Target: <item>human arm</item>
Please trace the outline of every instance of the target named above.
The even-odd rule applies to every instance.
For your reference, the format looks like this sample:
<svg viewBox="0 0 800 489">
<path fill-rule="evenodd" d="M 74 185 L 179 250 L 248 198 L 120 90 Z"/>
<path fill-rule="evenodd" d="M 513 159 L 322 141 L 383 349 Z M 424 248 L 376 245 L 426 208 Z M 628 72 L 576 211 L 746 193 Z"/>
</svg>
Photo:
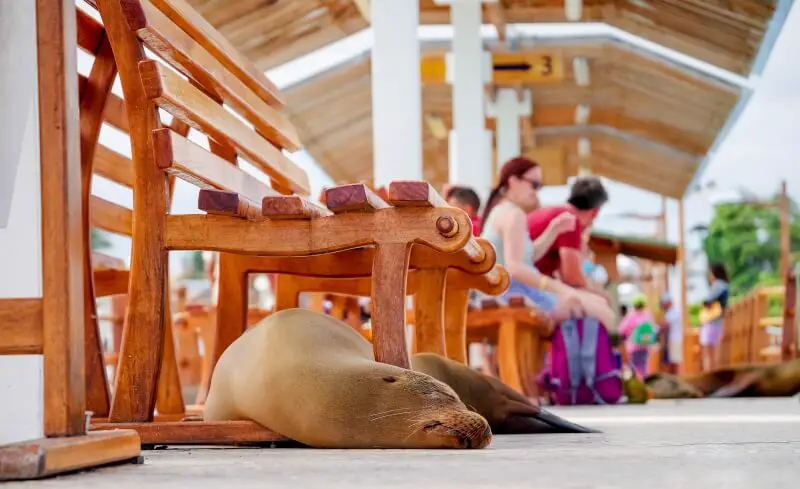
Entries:
<svg viewBox="0 0 800 489">
<path fill-rule="evenodd" d="M 520 282 L 535 288 L 548 291 L 556 294 L 570 296 L 575 290 L 560 281 L 550 278 L 540 273 L 525 257 L 525 250 L 526 242 L 529 238 L 526 231 L 527 227 L 526 214 L 520 209 L 510 209 L 497 220 L 497 231 L 503 238 L 503 250 L 497 250 L 503 253 L 505 265 L 510 275 Z"/>
<path fill-rule="evenodd" d="M 719 280 L 715 280 L 711 285 L 709 292 L 704 301 L 704 305 L 709 306 L 715 302 L 719 302 L 727 289 L 727 285 L 723 281 Z"/>
<path fill-rule="evenodd" d="M 553 218 L 548 224 L 544 232 L 534 239 L 533 244 L 533 261 L 536 262 L 550 250 L 562 234 L 575 232 L 577 228 L 577 220 L 575 216 L 568 212 L 562 212 Z"/>
</svg>

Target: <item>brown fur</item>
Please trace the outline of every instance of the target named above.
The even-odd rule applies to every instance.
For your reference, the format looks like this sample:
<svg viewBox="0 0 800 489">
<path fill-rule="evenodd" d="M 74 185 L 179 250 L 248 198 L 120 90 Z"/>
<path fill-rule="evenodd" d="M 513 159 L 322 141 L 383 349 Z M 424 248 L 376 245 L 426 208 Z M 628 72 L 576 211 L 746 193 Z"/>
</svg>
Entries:
<svg viewBox="0 0 800 489">
<path fill-rule="evenodd" d="M 748 365 L 719 369 L 714 371 L 682 377 L 661 373 L 649 376 L 645 381 L 657 398 L 722 397 L 790 397 L 800 392 L 800 358 L 784 363 L 764 365 Z"/>
<path fill-rule="evenodd" d="M 491 431 L 486 419 L 466 408 L 451 388 L 430 376 L 375 361 L 371 344 L 343 322 L 326 315 L 303 309 L 290 309 L 270 315 L 239 338 L 223 353 L 214 371 L 204 413 L 205 420 L 252 420 L 305 445 L 322 448 L 484 448 L 491 442 Z"/>
<path fill-rule="evenodd" d="M 562 419 L 540 408 L 524 396 L 495 378 L 477 372 L 462 364 L 431 353 L 413 354 L 411 361 L 413 369 L 431 376 L 449 385 L 467 406 L 487 419 L 494 434 L 549 433 L 585 433 L 594 431 Z"/>
</svg>

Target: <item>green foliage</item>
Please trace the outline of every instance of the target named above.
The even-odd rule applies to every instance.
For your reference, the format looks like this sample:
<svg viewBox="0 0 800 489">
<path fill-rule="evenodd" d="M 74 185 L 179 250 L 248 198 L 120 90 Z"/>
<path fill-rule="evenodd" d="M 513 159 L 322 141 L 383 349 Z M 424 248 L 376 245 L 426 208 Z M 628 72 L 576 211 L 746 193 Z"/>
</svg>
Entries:
<svg viewBox="0 0 800 489">
<path fill-rule="evenodd" d="M 201 279 L 206 277 L 206 267 L 202 251 L 193 251 L 188 259 L 189 263 L 188 269 L 184 278 Z"/>
<path fill-rule="evenodd" d="M 96 250 L 106 249 L 112 246 L 110 242 L 103 232 L 95 228 L 91 228 L 90 241 L 90 245 L 91 249 Z"/>
<path fill-rule="evenodd" d="M 780 257 L 780 216 L 778 208 L 770 208 L 743 203 L 718 205 L 715 209 L 715 213 L 704 241 L 703 246 L 709 262 L 720 262 L 725 264 L 730 278 L 731 293 L 734 298 L 745 294 L 757 285 L 781 284 L 778 274 Z M 800 250 L 800 220 L 796 219 L 797 214 L 796 205 L 791 202 L 792 216 L 790 229 L 791 249 L 795 251 Z M 764 229 L 766 239 L 761 243 L 758 238 L 759 229 Z"/>
</svg>

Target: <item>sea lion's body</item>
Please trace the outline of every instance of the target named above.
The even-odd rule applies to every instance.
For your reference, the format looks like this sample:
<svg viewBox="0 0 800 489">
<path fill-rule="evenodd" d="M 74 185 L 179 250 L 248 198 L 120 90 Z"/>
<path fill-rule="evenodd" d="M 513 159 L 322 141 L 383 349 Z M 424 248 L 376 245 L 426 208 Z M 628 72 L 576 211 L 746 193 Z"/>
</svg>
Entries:
<svg viewBox="0 0 800 489">
<path fill-rule="evenodd" d="M 426 375 L 375 361 L 371 344 L 344 323 L 329 316 L 308 310 L 290 309 L 270 315 L 239 338 L 225 350 L 215 368 L 203 416 L 205 420 L 251 420 L 305 445 L 323 448 L 482 448 L 489 444 L 492 434 L 485 419 L 467 409 L 450 387 Z"/>
<path fill-rule="evenodd" d="M 800 358 L 788 362 L 764 365 L 747 365 L 718 369 L 714 371 L 680 377 L 661 373 L 648 376 L 646 382 L 657 398 L 724 397 L 790 397 L 800 392 Z"/>
<path fill-rule="evenodd" d="M 594 431 L 562 419 L 540 408 L 523 395 L 496 379 L 471 369 L 465 365 L 432 353 L 420 353 L 412 356 L 411 361 L 413 370 L 427 374 L 443 382 L 451 387 L 468 408 L 473 409 L 487 420 L 494 434 L 555 433 L 589 433 Z"/>
</svg>

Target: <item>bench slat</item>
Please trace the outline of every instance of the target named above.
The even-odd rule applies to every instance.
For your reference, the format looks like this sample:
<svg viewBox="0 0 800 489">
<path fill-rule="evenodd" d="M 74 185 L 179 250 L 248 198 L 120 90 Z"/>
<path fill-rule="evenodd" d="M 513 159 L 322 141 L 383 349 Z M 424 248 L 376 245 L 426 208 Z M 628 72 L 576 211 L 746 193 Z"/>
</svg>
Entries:
<svg viewBox="0 0 800 489">
<path fill-rule="evenodd" d="M 278 194 L 273 189 L 235 165 L 214 154 L 167 128 L 153 130 L 153 139 L 157 163 L 159 167 L 201 188 L 212 188 L 240 194 L 252 202 L 260 202 L 264 197 Z"/>
<path fill-rule="evenodd" d="M 276 86 L 242 54 L 218 31 L 195 10 L 183 0 L 153 0 L 152 2 L 155 6 L 208 51 L 247 86 L 258 94 L 264 101 L 277 108 L 283 107 L 284 103 Z"/>
<path fill-rule="evenodd" d="M 96 196 L 92 195 L 90 203 L 91 213 L 91 222 L 92 226 L 112 233 L 129 236 L 132 236 L 132 226 L 133 218 L 131 210 L 108 201 Z"/>
<path fill-rule="evenodd" d="M 292 191 L 308 195 L 309 191 L 309 182 L 306 173 L 271 144 L 188 82 L 170 70 L 159 66 L 155 60 L 145 60 L 138 65 L 144 86 L 149 98 L 175 117 L 204 132 L 218 141 L 225 141 L 237 148 L 245 158 L 258 166 L 279 182 L 285 182 Z"/>
<path fill-rule="evenodd" d="M 328 208 L 335 213 L 349 212 L 354 211 L 373 211 L 392 207 L 378 196 L 365 184 L 349 184 L 333 187 L 325 190 L 325 201 Z"/>
<path fill-rule="evenodd" d="M 95 54 L 104 35 L 104 29 L 102 25 L 89 15 L 80 9 L 76 9 L 77 25 L 77 42 L 80 47 L 88 53 Z"/>
<path fill-rule="evenodd" d="M 158 54 L 186 76 L 192 78 L 208 89 L 216 93 L 223 101 L 243 114 L 254 126 L 258 132 L 277 146 L 293 152 L 301 148 L 301 143 L 294 127 L 283 115 L 262 100 L 236 77 L 227 70 L 207 51 L 146 0 L 142 4 L 144 15 L 133 15 L 129 9 L 129 22 L 139 37 L 154 52 Z"/>
<path fill-rule="evenodd" d="M 102 176 L 115 182 L 132 188 L 134 180 L 132 163 L 130 159 L 112 150 L 101 144 L 97 144 L 93 166 L 93 172 L 98 175 Z"/>
<path fill-rule="evenodd" d="M 391 204 L 398 207 L 448 207 L 448 205 L 438 192 L 427 182 L 423 181 L 396 181 L 390 183 L 388 193 L 388 199 Z"/>
<path fill-rule="evenodd" d="M 272 219 L 312 219 L 331 216 L 334 214 L 329 210 L 312 202 L 305 198 L 295 195 L 287 196 L 271 196 L 265 197 L 262 201 L 262 215 L 267 218 Z"/>
<path fill-rule="evenodd" d="M 201 189 L 198 198 L 198 208 L 210 214 L 214 214 L 253 220 L 259 219 L 261 215 L 261 209 L 260 205 L 234 192 L 212 189 Z"/>
</svg>

